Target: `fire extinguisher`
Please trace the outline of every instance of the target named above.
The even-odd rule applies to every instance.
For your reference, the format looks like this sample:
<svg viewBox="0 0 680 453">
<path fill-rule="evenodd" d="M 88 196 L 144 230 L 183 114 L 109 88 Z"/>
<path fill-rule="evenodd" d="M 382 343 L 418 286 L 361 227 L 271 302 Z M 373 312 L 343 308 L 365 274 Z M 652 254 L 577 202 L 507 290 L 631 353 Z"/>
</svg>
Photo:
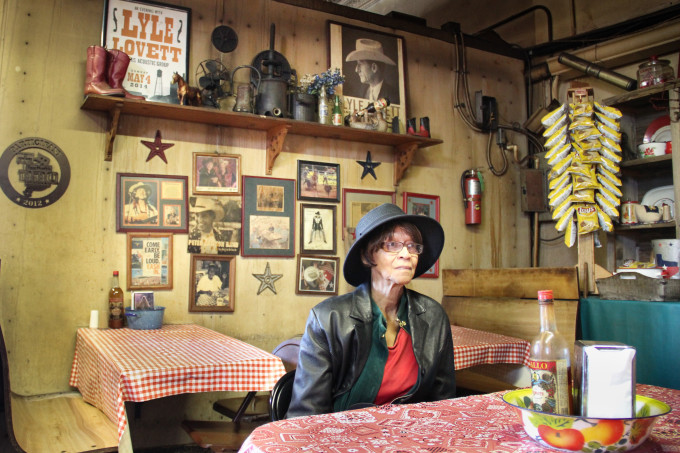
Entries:
<svg viewBox="0 0 680 453">
<path fill-rule="evenodd" d="M 463 172 L 461 176 L 461 188 L 465 212 L 465 223 L 469 225 L 481 224 L 481 197 L 482 191 L 481 182 L 479 176 L 479 172 L 473 169 L 470 169 Z"/>
</svg>

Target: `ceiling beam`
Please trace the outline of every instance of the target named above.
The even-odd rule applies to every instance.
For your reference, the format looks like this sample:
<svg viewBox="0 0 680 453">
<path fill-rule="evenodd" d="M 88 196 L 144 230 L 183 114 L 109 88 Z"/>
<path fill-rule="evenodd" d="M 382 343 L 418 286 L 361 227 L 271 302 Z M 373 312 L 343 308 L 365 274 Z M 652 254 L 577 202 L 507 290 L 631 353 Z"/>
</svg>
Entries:
<svg viewBox="0 0 680 453">
<path fill-rule="evenodd" d="M 277 2 L 334 15 L 364 22 L 369 24 L 402 31 L 450 43 L 455 45 L 455 33 L 460 32 L 460 26 L 456 23 L 444 24 L 440 30 L 422 25 L 421 20 L 409 20 L 408 16 L 402 14 L 382 15 L 328 2 L 323 0 L 273 0 Z M 524 51 L 508 44 L 501 40 L 490 41 L 479 37 L 463 34 L 464 42 L 467 47 L 508 57 L 522 60 L 526 60 L 526 55 Z"/>
</svg>

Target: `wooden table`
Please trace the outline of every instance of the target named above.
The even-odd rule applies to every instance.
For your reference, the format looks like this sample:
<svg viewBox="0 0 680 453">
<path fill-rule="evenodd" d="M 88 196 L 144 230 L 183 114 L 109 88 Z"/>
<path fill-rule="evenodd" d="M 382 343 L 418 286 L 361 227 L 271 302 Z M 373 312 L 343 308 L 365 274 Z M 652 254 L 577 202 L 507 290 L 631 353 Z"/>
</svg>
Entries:
<svg viewBox="0 0 680 453">
<path fill-rule="evenodd" d="M 506 453 L 544 453 L 558 451 L 544 448 L 526 435 L 516 411 L 501 400 L 502 392 L 433 402 L 403 405 L 390 405 L 365 409 L 289 419 L 267 424 L 255 429 L 240 448 L 239 453 L 351 452 L 358 453 L 396 452 L 429 453 L 478 453 L 483 452 Z M 666 402 L 673 408 L 672 412 L 659 418 L 648 440 L 633 451 L 637 453 L 680 452 L 680 391 L 638 384 L 638 393 Z"/>
<path fill-rule="evenodd" d="M 117 422 L 119 443 L 125 431 L 127 423 L 124 402 L 129 401 L 139 402 L 178 394 L 220 391 L 250 392 L 269 391 L 286 370 L 279 357 L 243 342 L 197 325 L 165 325 L 160 329 L 153 330 L 113 329 L 78 328 L 75 351 L 70 380 L 70 385 L 78 388 L 84 400 L 100 409 L 113 421 Z"/>
</svg>

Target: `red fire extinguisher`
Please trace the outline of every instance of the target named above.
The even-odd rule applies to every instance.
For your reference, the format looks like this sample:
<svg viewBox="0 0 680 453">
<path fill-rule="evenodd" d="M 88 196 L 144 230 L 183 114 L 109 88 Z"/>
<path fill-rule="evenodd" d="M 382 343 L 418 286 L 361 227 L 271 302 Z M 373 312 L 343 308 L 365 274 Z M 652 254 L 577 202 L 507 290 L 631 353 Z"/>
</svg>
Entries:
<svg viewBox="0 0 680 453">
<path fill-rule="evenodd" d="M 465 212 L 465 223 L 469 225 L 481 224 L 481 192 L 482 194 L 481 182 L 479 176 L 479 172 L 473 169 L 470 169 L 463 172 L 461 176 L 461 187 Z"/>
</svg>

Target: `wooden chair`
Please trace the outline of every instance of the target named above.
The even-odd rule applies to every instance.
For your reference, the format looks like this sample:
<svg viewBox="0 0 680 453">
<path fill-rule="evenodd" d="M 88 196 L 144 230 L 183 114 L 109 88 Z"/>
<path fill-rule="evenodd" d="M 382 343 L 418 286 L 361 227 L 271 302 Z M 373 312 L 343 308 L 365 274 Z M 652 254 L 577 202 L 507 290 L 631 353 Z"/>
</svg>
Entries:
<svg viewBox="0 0 680 453">
<path fill-rule="evenodd" d="M 269 416 L 268 407 L 270 396 L 265 394 L 257 395 L 253 392 L 247 396 L 246 405 L 243 407 L 243 398 L 227 398 L 216 401 L 213 405 L 213 409 L 221 414 L 226 416 L 233 420 L 238 420 L 246 422 L 269 421 Z M 272 353 L 281 358 L 287 372 L 296 368 L 298 359 L 298 354 L 300 345 L 301 335 L 299 335 L 284 341 L 275 347 Z M 236 417 L 240 408 L 245 409 L 240 417 Z"/>
<path fill-rule="evenodd" d="M 289 406 L 292 397 L 292 393 L 295 375 L 295 369 L 293 369 L 280 378 L 273 388 L 269 402 L 269 413 L 271 421 L 275 421 L 282 420 L 285 416 Z"/>
</svg>

